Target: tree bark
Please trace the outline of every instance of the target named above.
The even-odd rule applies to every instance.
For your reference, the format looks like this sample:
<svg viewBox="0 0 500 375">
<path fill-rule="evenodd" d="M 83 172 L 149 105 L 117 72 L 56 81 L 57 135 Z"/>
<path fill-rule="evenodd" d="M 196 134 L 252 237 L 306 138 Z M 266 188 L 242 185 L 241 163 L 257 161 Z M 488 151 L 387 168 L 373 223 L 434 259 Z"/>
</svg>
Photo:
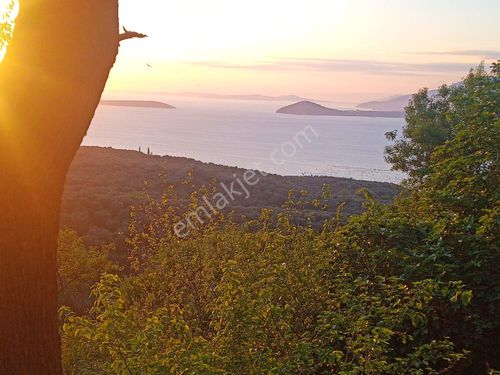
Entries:
<svg viewBox="0 0 500 375">
<path fill-rule="evenodd" d="M 13 38 L 4 61 L 0 66 L 0 375 L 45 374 L 62 374 L 57 315 L 56 250 L 61 200 L 67 170 L 90 124 L 118 52 L 119 39 L 118 16 L 118 0 L 20 0 L 20 7 Z"/>
</svg>

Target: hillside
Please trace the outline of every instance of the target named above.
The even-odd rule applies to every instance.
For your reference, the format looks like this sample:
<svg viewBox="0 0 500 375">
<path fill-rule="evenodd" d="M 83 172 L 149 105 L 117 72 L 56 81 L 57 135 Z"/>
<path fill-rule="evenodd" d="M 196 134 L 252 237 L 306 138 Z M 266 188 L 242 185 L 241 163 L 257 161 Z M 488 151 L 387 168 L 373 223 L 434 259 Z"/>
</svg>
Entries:
<svg viewBox="0 0 500 375">
<path fill-rule="evenodd" d="M 316 103 L 308 101 L 302 101 L 279 109 L 277 113 L 285 114 L 317 116 L 334 116 L 367 117 L 374 117 L 397 118 L 403 117 L 403 112 L 383 111 L 371 111 L 349 110 L 340 110 L 326 107 Z"/>
<path fill-rule="evenodd" d="M 147 189 L 157 198 L 168 185 L 173 184 L 177 192 L 187 198 L 195 186 L 208 183 L 213 179 L 228 185 L 235 180 L 233 174 L 240 176 L 245 172 L 243 169 L 221 166 L 185 158 L 165 156 L 149 156 L 138 152 L 96 147 L 82 147 L 76 156 L 67 179 L 63 201 L 62 225 L 75 229 L 91 244 L 96 244 L 113 242 L 122 243 L 128 224 L 130 206 L 139 201 L 139 195 L 144 189 L 147 180 Z M 244 215 L 251 218 L 256 218 L 263 207 L 278 209 L 286 202 L 289 189 L 307 190 L 312 198 L 320 195 L 324 184 L 332 185 L 332 193 L 329 210 L 323 211 L 318 209 L 314 214 L 315 220 L 318 225 L 324 218 L 333 214 L 340 203 L 346 202 L 345 214 L 350 215 L 361 212 L 362 198 L 355 192 L 362 187 L 372 192 L 376 199 L 388 204 L 399 190 L 398 186 L 388 183 L 359 181 L 350 179 L 329 177 L 285 177 L 274 175 L 268 175 L 261 178 L 260 183 L 250 188 L 250 196 L 247 200 L 242 197 L 233 201 L 228 210 L 234 210 L 238 216 Z M 182 183 L 190 171 L 192 171 L 192 183 L 188 185 Z"/>
</svg>

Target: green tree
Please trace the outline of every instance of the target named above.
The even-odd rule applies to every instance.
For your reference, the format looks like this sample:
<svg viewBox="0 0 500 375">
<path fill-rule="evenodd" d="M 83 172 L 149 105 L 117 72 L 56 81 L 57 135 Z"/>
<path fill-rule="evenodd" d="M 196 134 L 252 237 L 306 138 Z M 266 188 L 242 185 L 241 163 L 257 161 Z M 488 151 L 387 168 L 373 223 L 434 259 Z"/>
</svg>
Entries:
<svg viewBox="0 0 500 375">
<path fill-rule="evenodd" d="M 395 130 L 385 135 L 395 143 L 386 148 L 386 159 L 392 166 L 394 170 L 402 171 L 408 174 L 410 183 L 420 182 L 429 174 L 433 152 L 439 147 L 455 137 L 458 124 L 471 120 L 471 116 L 476 116 L 477 110 L 473 106 L 481 103 L 477 102 L 467 102 L 467 98 L 479 101 L 483 100 L 491 100 L 481 104 L 486 106 L 481 110 L 485 112 L 498 113 L 498 93 L 491 92 L 486 95 L 480 95 L 474 91 L 479 86 L 483 84 L 493 90 L 498 83 L 498 63 L 493 63 L 491 75 L 487 73 L 483 65 L 470 72 L 469 76 L 462 82 L 450 87 L 442 86 L 435 95 L 430 95 L 427 89 L 422 90 L 412 98 L 409 105 L 406 109 L 406 124 L 400 138 Z"/>
<path fill-rule="evenodd" d="M 394 145 L 386 147 L 386 160 L 392 164 L 394 170 L 398 170 L 406 173 L 414 180 L 420 180 L 427 175 L 432 152 L 438 145 L 442 144 L 449 138 L 452 125 L 446 115 L 450 109 L 449 104 L 450 88 L 446 86 L 442 86 L 438 91 L 437 95 L 430 96 L 428 89 L 423 89 L 411 99 L 409 106 L 405 109 L 406 113 L 406 125 L 403 130 L 403 136 L 397 140 L 397 131 L 390 132 L 386 134 L 388 139 L 395 141 Z"/>
<path fill-rule="evenodd" d="M 471 351 L 471 365 L 464 373 L 484 373 L 489 366 L 500 367 L 497 354 L 494 349 L 499 339 L 500 287 L 498 272 L 500 266 L 498 230 L 499 224 L 499 163 L 500 127 L 499 117 L 500 99 L 500 77 L 494 69 L 489 75 L 480 67 L 468 75 L 460 87 L 452 89 L 442 108 L 449 108 L 444 113 L 437 111 L 426 123 L 439 124 L 446 118 L 446 137 L 442 144 L 423 143 L 430 150 L 424 162 L 417 165 L 412 162 L 423 154 L 413 149 L 389 149 L 389 153 L 411 173 L 408 188 L 393 206 L 380 206 L 371 199 L 367 200 L 367 213 L 350 220 L 349 224 L 338 231 L 339 241 L 335 251 L 332 273 L 350 272 L 361 277 L 400 276 L 407 282 L 429 279 L 445 283 L 461 281 L 470 292 L 454 296 L 454 300 L 472 301 L 464 309 L 442 306 L 434 310 L 434 321 L 430 321 L 429 336 L 438 332 L 451 338 L 458 348 Z M 414 137 L 407 140 L 418 149 L 422 149 Z"/>
</svg>

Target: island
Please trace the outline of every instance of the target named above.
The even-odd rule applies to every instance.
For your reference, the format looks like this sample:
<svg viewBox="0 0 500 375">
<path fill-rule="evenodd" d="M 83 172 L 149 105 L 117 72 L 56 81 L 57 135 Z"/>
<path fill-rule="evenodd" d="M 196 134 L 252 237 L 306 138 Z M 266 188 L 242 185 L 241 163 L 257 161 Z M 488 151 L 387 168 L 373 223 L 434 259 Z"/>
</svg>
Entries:
<svg viewBox="0 0 500 375">
<path fill-rule="evenodd" d="M 380 111 L 404 111 L 409 104 L 411 99 L 412 99 L 413 95 L 398 95 L 382 100 L 378 100 L 366 102 L 360 104 L 355 107 L 362 110 L 366 109 Z M 431 99 L 439 95 L 439 89 L 434 89 L 426 91 L 428 95 Z M 451 88 L 455 88 L 463 86 L 463 82 L 462 81 L 451 84 L 447 87 Z"/>
<path fill-rule="evenodd" d="M 372 117 L 395 118 L 403 118 L 405 113 L 398 111 L 375 111 L 353 110 L 340 110 L 326 107 L 310 101 L 301 101 L 296 103 L 279 109 L 276 113 L 283 114 L 317 116 L 338 116 L 361 117 Z"/>
<path fill-rule="evenodd" d="M 411 99 L 412 95 L 403 95 L 401 96 L 393 97 L 386 100 L 372 101 L 366 102 L 359 104 L 356 108 L 363 110 L 391 111 L 404 111 L 404 109 L 409 103 Z M 432 95 L 432 92 L 429 93 Z"/>
<path fill-rule="evenodd" d="M 154 101 L 130 100 L 102 100 L 99 105 L 108 106 L 131 107 L 149 108 L 172 109 L 176 108 L 166 103 Z"/>
<path fill-rule="evenodd" d="M 259 94 L 217 94 L 213 93 L 193 92 L 157 92 L 156 94 L 167 96 L 182 97 L 193 98 L 197 99 L 230 100 L 253 101 L 278 101 L 289 102 L 309 100 L 302 97 L 295 95 L 289 95 L 271 96 Z"/>
</svg>

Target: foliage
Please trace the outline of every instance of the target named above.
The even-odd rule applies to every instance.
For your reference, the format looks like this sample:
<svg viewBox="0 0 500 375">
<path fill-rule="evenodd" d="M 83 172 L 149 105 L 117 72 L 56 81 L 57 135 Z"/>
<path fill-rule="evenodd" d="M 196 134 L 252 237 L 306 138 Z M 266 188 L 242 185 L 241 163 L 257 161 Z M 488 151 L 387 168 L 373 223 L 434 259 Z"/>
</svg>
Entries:
<svg viewBox="0 0 500 375">
<path fill-rule="evenodd" d="M 290 193 L 287 202 L 278 211 L 263 210 L 258 218 L 237 223 L 223 213 L 195 229 L 188 238 L 177 238 L 173 226 L 186 212 L 200 204 L 203 195 L 214 191 L 215 184 L 204 185 L 192 192 L 187 206 L 172 186 L 159 197 L 146 196 L 132 211 L 128 245 L 130 249 L 130 273 L 120 278 L 106 273 L 93 288 L 94 304 L 87 314 L 77 315 L 63 308 L 64 365 L 69 374 L 121 373 L 126 374 L 472 374 L 494 373 L 500 366 L 498 353 L 500 304 L 500 288 L 498 164 L 500 89 L 497 69 L 488 74 L 481 68 L 470 73 L 459 87 L 443 88 L 437 99 L 419 93 L 408 110 L 410 117 L 405 139 L 388 151 L 397 168 L 404 168 L 411 174 L 404 192 L 392 205 L 381 205 L 367 190 L 363 191 L 365 212 L 344 222 L 340 205 L 335 215 L 327 206 L 333 193 L 324 187 L 321 194 Z M 329 217 L 318 231 L 310 214 L 325 211 Z"/>
<path fill-rule="evenodd" d="M 191 193 L 203 185 L 208 185 L 215 179 L 219 185 L 218 190 L 224 191 L 220 184 L 228 186 L 235 181 L 234 173 L 240 178 L 245 171 L 241 169 L 199 162 L 188 158 L 151 156 L 137 152 L 96 147 L 82 147 L 73 162 L 66 181 L 61 218 L 63 225 L 77 231 L 89 245 L 98 245 L 114 243 L 119 252 L 126 250 L 125 241 L 130 218 L 129 213 L 130 206 L 144 204 L 144 190 L 156 200 L 173 184 L 177 196 L 185 205 L 189 203 Z M 230 210 L 235 212 L 234 219 L 242 223 L 249 218 L 254 219 L 258 218 L 262 208 L 271 208 L 277 212 L 287 200 L 289 190 L 307 190 L 311 196 L 320 196 L 322 184 L 332 185 L 333 192 L 329 202 L 330 210 L 325 212 L 310 206 L 310 213 L 316 228 L 321 229 L 322 222 L 335 212 L 335 207 L 345 201 L 345 216 L 356 214 L 362 212 L 362 198 L 355 194 L 356 189 L 367 188 L 379 200 L 384 203 L 390 203 L 399 191 L 399 187 L 389 183 L 360 181 L 344 178 L 303 176 L 297 177 L 286 177 L 274 175 L 267 175 L 262 177 L 257 185 L 250 187 L 250 196 L 246 199 L 241 197 L 231 202 Z M 192 179 L 188 185 L 184 183 L 188 171 L 192 171 Z M 300 218 L 305 225 L 305 214 Z M 243 215 L 247 219 L 240 219 Z"/>
<path fill-rule="evenodd" d="M 499 340 L 500 290 L 499 272 L 500 266 L 498 231 L 499 223 L 499 164 L 500 124 L 499 119 L 500 97 L 500 79 L 497 73 L 486 74 L 481 66 L 476 72 L 471 72 L 460 87 L 452 90 L 443 106 L 452 112 L 446 114 L 448 140 L 433 148 L 428 157 L 430 161 L 420 164 L 426 169 L 425 178 L 410 179 L 407 185 L 409 189 L 391 206 L 381 207 L 371 199 L 367 200 L 367 212 L 350 220 L 349 224 L 340 230 L 333 261 L 332 273 L 349 272 L 369 277 L 400 275 L 407 281 L 416 281 L 428 278 L 442 282 L 461 281 L 472 292 L 455 296 L 455 300 L 462 299 L 466 302 L 473 297 L 466 309 L 440 308 L 431 325 L 431 332 L 439 331 L 448 336 L 461 348 L 472 351 L 470 373 L 485 373 L 487 365 L 500 367 L 495 349 Z M 409 153 L 400 159 L 410 169 L 415 166 L 416 154 Z M 415 178 L 424 169 L 413 169 Z"/>
<path fill-rule="evenodd" d="M 126 305 L 123 293 L 119 286 L 119 277 L 107 274 L 103 276 L 100 282 L 92 291 L 96 302 L 87 317 L 80 317 L 71 313 L 66 309 L 61 309 L 61 314 L 65 317 L 63 345 L 72 349 L 64 351 L 63 358 L 66 372 L 70 374 L 141 374 L 182 373 L 182 365 L 188 361 L 193 369 L 204 370 L 204 364 L 199 365 L 196 357 L 199 345 L 203 348 L 204 342 L 193 337 L 186 323 L 182 321 L 179 307 L 167 306 L 153 310 L 145 310 L 138 307 Z"/>
<path fill-rule="evenodd" d="M 123 280 L 107 274 L 94 289 L 95 303 L 89 314 L 80 316 L 64 311 L 65 321 L 63 328 L 65 366 L 69 373 L 194 374 L 331 373 L 404 373 L 423 373 L 424 369 L 451 366 L 464 355 L 455 351 L 452 342 L 437 334 L 433 339 L 421 334 L 434 312 L 433 303 L 458 306 L 469 302 L 461 298 L 454 303 L 449 300 L 455 294 L 466 293 L 458 282 L 442 285 L 431 280 L 406 284 L 399 278 L 378 278 L 370 282 L 347 274 L 340 274 L 332 280 L 328 277 L 339 218 L 327 221 L 319 234 L 312 227 L 293 224 L 295 215 L 308 204 L 322 206 L 324 201 L 314 199 L 310 203 L 305 192 L 293 195 L 275 225 L 270 210 L 264 210 L 260 218 L 240 226 L 223 217 L 184 240 L 177 238 L 169 231 L 158 232 L 175 213 L 169 200 L 152 201 L 133 216 L 134 220 L 147 217 L 146 225 L 132 222 L 131 246 L 144 249 L 150 256 L 134 260 L 136 273 Z M 325 202 L 329 193 L 325 190 Z"/>
<path fill-rule="evenodd" d="M 455 138 L 459 128 L 470 121 L 481 122 L 492 120 L 491 116 L 498 116 L 499 101 L 498 84 L 499 75 L 497 62 L 492 67 L 492 72 L 488 76 L 482 64 L 475 71 L 471 71 L 468 77 L 462 82 L 449 87 L 445 85 L 441 87 L 436 95 L 430 95 L 427 89 L 422 90 L 412 98 L 409 105 L 406 109 L 406 125 L 403 130 L 402 137 L 397 138 L 397 131 L 386 133 L 389 139 L 395 141 L 393 145 L 386 148 L 386 160 L 393 165 L 393 169 L 408 173 L 410 183 L 415 183 L 421 181 L 430 173 L 431 161 L 434 151 L 448 141 Z"/>
<path fill-rule="evenodd" d="M 98 282 L 102 273 L 119 271 L 119 267 L 110 260 L 109 256 L 112 246 L 94 247 L 89 247 L 84 244 L 82 239 L 74 231 L 67 229 L 62 229 L 59 235 L 58 242 L 58 289 L 60 304 L 69 306 L 75 310 L 82 312 L 86 307 L 90 307 L 90 301 L 88 297 L 92 286 Z"/>
<path fill-rule="evenodd" d="M 449 300 L 454 294 L 467 295 L 459 283 L 442 284 L 433 280 L 425 280 L 407 284 L 402 278 L 377 276 L 369 279 L 347 273 L 341 273 L 334 278 L 331 286 L 332 290 L 329 308 L 322 314 L 320 330 L 321 349 L 318 356 L 323 365 L 322 372 L 345 374 L 437 374 L 439 369 L 453 368 L 456 363 L 464 357 L 464 353 L 456 353 L 452 342 L 445 337 L 434 336 L 427 334 L 438 304 L 460 309 L 456 302 L 450 305 Z M 464 298 L 459 300 L 464 305 L 470 302 Z"/>
</svg>

